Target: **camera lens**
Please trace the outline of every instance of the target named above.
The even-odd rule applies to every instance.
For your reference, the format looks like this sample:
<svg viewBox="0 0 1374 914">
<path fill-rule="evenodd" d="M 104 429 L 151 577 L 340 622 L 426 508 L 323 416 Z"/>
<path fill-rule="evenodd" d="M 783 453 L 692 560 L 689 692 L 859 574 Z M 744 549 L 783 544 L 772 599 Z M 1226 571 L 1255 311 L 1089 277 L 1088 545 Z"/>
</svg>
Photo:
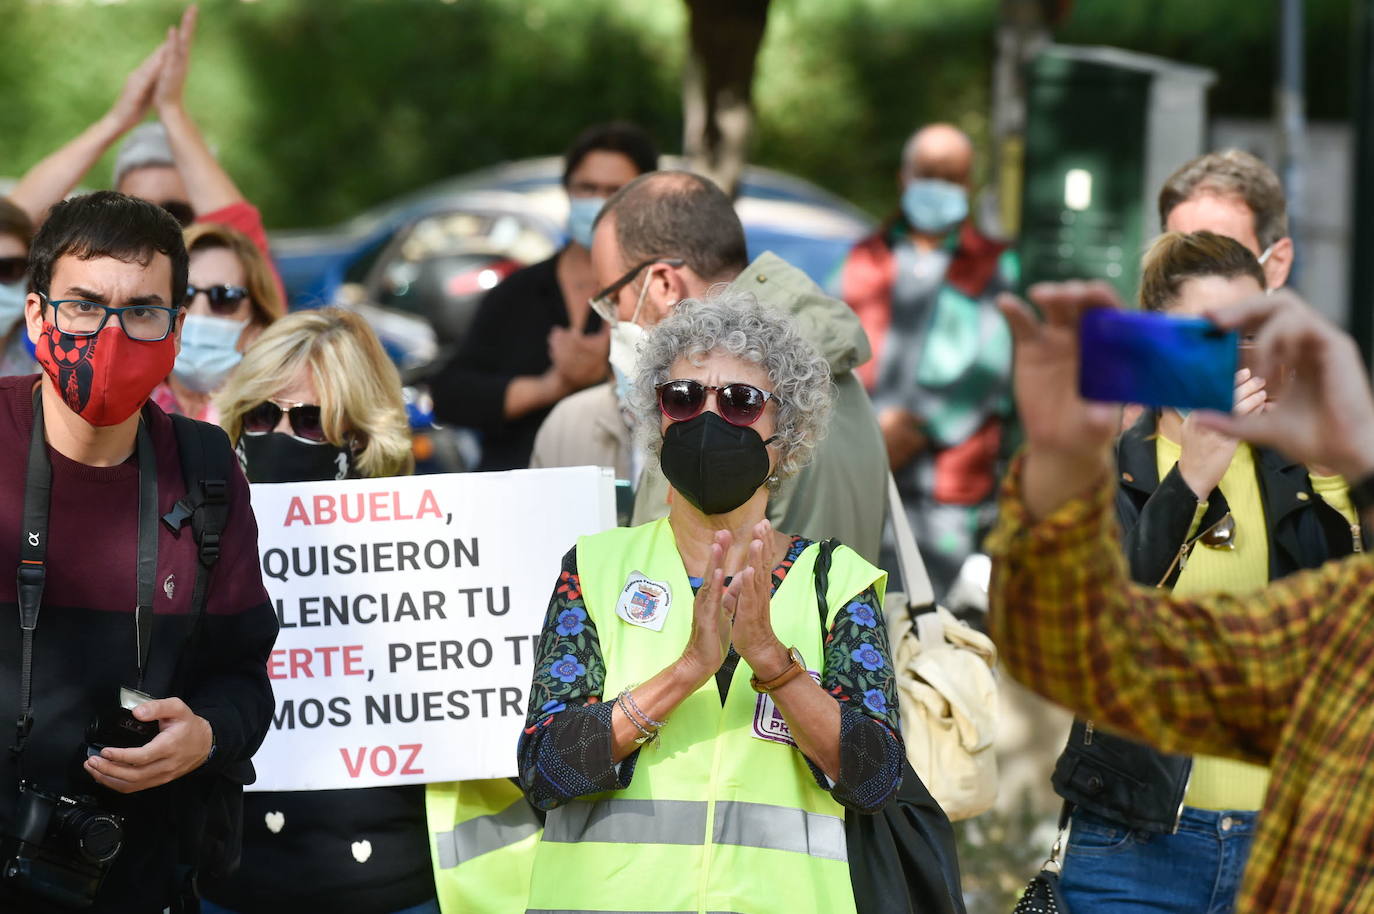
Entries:
<svg viewBox="0 0 1374 914">
<path fill-rule="evenodd" d="M 114 859 L 122 848 L 122 828 L 119 820 L 112 815 L 88 808 L 76 808 L 67 811 L 59 828 L 59 834 L 86 860 L 95 864 L 104 864 Z"/>
</svg>

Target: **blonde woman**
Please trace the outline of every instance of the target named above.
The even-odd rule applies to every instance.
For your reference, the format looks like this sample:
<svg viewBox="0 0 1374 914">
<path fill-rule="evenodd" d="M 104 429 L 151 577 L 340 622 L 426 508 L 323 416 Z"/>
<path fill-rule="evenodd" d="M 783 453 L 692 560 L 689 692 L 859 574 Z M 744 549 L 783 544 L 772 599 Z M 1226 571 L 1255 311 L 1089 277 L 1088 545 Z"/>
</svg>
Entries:
<svg viewBox="0 0 1374 914">
<path fill-rule="evenodd" d="M 251 482 L 287 482 L 406 475 L 414 468 L 399 376 L 370 327 L 355 313 L 336 308 L 291 313 L 262 331 L 217 399 L 223 424 Z M 438 913 L 428 851 L 423 785 L 332 791 L 245 794 L 241 867 L 228 879 L 206 887 L 206 912 L 306 911 Z M 352 843 L 367 839 L 373 849 L 365 867 L 354 858 Z"/>
<path fill-rule="evenodd" d="M 153 397 L 166 412 L 175 412 L 208 421 L 217 421 L 211 401 L 258 335 L 286 312 L 269 260 L 247 235 L 221 224 L 201 223 L 187 229 L 184 237 L 189 256 L 188 285 L 185 301 L 187 315 L 181 331 L 181 346 L 171 375 Z"/>
</svg>

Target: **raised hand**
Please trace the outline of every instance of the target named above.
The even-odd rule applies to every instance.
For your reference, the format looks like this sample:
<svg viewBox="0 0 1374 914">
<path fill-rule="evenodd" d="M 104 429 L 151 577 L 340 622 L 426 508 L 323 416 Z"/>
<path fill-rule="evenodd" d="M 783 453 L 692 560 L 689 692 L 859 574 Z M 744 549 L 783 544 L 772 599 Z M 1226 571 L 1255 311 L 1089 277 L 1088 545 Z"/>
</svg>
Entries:
<svg viewBox="0 0 1374 914">
<path fill-rule="evenodd" d="M 198 7 L 192 4 L 185 11 L 179 25 L 169 27 L 164 46 L 166 50 L 153 91 L 152 102 L 160 111 L 181 106 L 184 87 L 189 67 L 189 59 L 198 17 Z"/>
<path fill-rule="evenodd" d="M 153 89 L 158 80 L 168 45 L 163 41 L 127 77 L 121 92 L 106 116 L 112 130 L 119 135 L 126 133 L 143 120 L 151 106 Z"/>
<path fill-rule="evenodd" d="M 1256 375 L 1267 377 L 1284 365 L 1290 372 L 1280 397 L 1270 402 L 1268 408 L 1243 415 L 1200 413 L 1197 420 L 1205 427 L 1259 444 L 1271 446 L 1297 462 L 1326 466 L 1353 482 L 1374 473 L 1374 401 L 1365 364 L 1353 340 L 1290 292 L 1282 290 L 1210 312 L 1207 316 L 1224 329 L 1238 329 L 1254 333 L 1253 367 Z"/>
<path fill-rule="evenodd" d="M 692 673 L 699 686 L 709 680 L 722 665 L 728 652 L 732 637 L 732 619 L 724 604 L 725 593 L 723 561 L 733 541 L 729 531 L 718 531 L 715 536 L 700 587 L 694 599 L 692 629 L 687 646 L 682 654 L 682 662 Z"/>
<path fill-rule="evenodd" d="M 1193 411 L 1183 420 L 1180 447 L 1179 470 L 1184 480 L 1199 500 L 1206 500 L 1225 474 L 1235 454 L 1240 440 L 1209 428 L 1200 422 L 1201 414 Z M 1266 403 L 1266 381 L 1250 373 L 1249 369 L 1243 368 L 1237 372 L 1234 415 L 1243 416 L 1262 410 Z"/>
<path fill-rule="evenodd" d="M 1027 439 L 1024 487 L 1025 502 L 1033 517 L 1039 518 L 1098 482 L 1109 464 L 1108 447 L 1120 428 L 1120 407 L 1086 401 L 1079 395 L 1079 316 L 1088 307 L 1120 307 L 1115 292 L 1103 282 L 1040 283 L 1030 289 L 1030 297 L 1044 313 L 1044 321 L 1036 317 L 1027 304 L 1009 293 L 999 297 L 998 303 L 1011 328 L 1014 340 L 1014 388 L 1019 414 Z"/>
</svg>

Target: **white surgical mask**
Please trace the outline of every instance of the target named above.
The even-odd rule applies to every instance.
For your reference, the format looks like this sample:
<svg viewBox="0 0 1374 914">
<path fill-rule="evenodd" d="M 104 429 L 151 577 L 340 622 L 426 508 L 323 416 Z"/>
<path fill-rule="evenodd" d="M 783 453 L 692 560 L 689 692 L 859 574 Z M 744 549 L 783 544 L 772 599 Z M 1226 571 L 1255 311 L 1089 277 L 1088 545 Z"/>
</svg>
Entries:
<svg viewBox="0 0 1374 914">
<path fill-rule="evenodd" d="M 6 333 L 13 327 L 15 323 L 23 318 L 27 294 L 27 280 L 21 280 L 12 284 L 0 284 L 0 334 Z"/>
<path fill-rule="evenodd" d="M 181 335 L 181 347 L 173 369 L 173 376 L 182 384 L 195 392 L 208 393 L 217 390 L 243 356 L 236 348 L 239 339 L 248 322 L 192 313 L 185 318 Z"/>
<path fill-rule="evenodd" d="M 617 320 L 610 329 L 610 342 L 609 361 L 616 376 L 618 393 L 623 401 L 630 385 L 634 380 L 639 345 L 647 332 L 638 324 L 637 320 L 646 299 L 649 284 L 646 278 L 641 289 L 634 312 L 629 320 Z"/>
</svg>

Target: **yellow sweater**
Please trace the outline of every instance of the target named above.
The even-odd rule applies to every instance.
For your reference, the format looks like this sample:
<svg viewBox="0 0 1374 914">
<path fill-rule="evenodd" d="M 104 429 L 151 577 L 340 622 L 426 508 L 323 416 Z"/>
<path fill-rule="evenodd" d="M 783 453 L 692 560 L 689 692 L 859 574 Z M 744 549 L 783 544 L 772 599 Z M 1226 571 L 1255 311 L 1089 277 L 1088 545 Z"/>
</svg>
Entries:
<svg viewBox="0 0 1374 914">
<path fill-rule="evenodd" d="M 1238 593 L 1263 588 L 1269 581 L 1269 547 L 1263 506 L 1251 446 L 1242 442 L 1219 485 L 1235 522 L 1234 549 L 1213 548 L 1197 542 L 1176 582 L 1174 593 L 1180 596 L 1212 592 Z M 1266 768 L 1234 760 L 1205 756 L 1196 756 L 1184 800 L 1187 806 L 1212 810 L 1257 810 L 1262 806 L 1270 775 Z M 1158 470 L 1161 479 L 1174 467 L 1180 455 L 1179 445 L 1159 435 L 1156 449 Z M 1206 506 L 1205 502 L 1199 505 L 1198 519 Z M 1190 538 L 1200 531 L 1192 530 Z"/>
</svg>

